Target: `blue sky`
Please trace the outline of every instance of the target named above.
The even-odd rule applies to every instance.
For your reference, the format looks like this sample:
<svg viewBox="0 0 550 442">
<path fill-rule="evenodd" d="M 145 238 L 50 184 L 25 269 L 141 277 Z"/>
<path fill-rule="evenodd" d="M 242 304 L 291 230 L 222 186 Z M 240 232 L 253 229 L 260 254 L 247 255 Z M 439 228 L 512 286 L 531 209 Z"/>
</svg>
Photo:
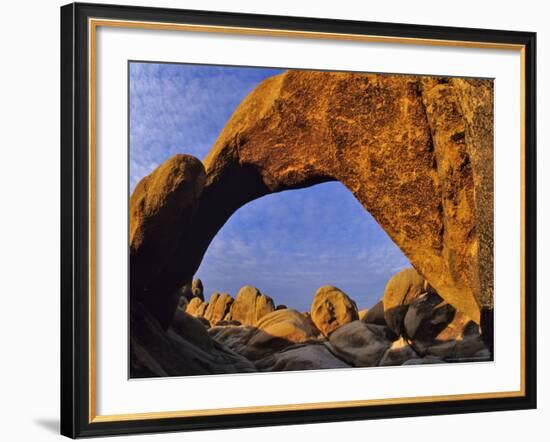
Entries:
<svg viewBox="0 0 550 442">
<path fill-rule="evenodd" d="M 203 280 L 207 297 L 214 291 L 224 291 L 234 295 L 242 285 L 253 285 L 272 297 L 277 304 L 283 304 L 301 311 L 309 310 L 314 293 L 319 286 L 330 284 L 339 287 L 354 299 L 360 308 L 369 307 L 381 297 L 387 280 L 397 271 L 410 265 L 407 259 L 347 189 L 341 183 L 325 183 L 307 189 L 288 191 L 266 196 L 248 204 L 237 211 L 213 240 L 196 275 Z M 130 185 L 132 190 L 140 179 L 176 153 L 189 153 L 202 160 L 207 154 L 225 123 L 243 98 L 263 79 L 282 72 L 274 69 L 225 67 L 175 64 L 130 63 Z"/>
</svg>

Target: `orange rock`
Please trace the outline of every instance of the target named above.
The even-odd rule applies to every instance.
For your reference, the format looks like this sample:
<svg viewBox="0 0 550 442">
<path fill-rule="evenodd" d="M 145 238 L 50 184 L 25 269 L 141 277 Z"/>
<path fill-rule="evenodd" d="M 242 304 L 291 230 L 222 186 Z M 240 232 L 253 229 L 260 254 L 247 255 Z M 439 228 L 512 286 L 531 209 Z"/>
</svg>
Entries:
<svg viewBox="0 0 550 442">
<path fill-rule="evenodd" d="M 486 176 L 492 155 L 492 82 L 428 77 L 295 71 L 288 72 L 264 81 L 244 100 L 228 122 L 205 161 L 209 192 L 224 182 L 235 184 L 236 176 L 242 173 L 241 183 L 248 182 L 248 198 L 240 194 L 238 203 L 281 190 L 305 187 L 324 181 L 340 180 L 372 215 L 407 256 L 412 264 L 448 302 L 479 322 L 480 306 L 492 308 L 492 292 L 480 290 L 491 285 L 486 280 L 492 278 L 492 253 L 478 254 L 481 248 L 491 249 L 490 228 L 486 232 L 485 244 L 480 245 L 476 227 L 482 223 L 491 210 L 490 204 L 476 204 L 477 200 L 492 201 L 492 184 Z"/>
<path fill-rule="evenodd" d="M 244 325 L 253 325 L 260 319 L 267 314 L 274 311 L 275 307 L 272 299 L 266 295 L 262 295 L 258 289 L 250 286 L 244 286 L 239 291 L 230 309 L 230 319 L 238 321 Z"/>
<path fill-rule="evenodd" d="M 346 294 L 336 287 L 330 286 L 323 286 L 317 290 L 311 308 L 311 318 L 316 327 L 327 337 L 336 329 L 359 318 L 356 305 Z"/>
<path fill-rule="evenodd" d="M 386 285 L 383 298 L 384 317 L 387 324 L 398 337 L 402 332 L 404 319 L 410 304 L 418 298 L 421 294 L 425 293 L 425 282 L 421 275 L 413 268 L 408 268 L 401 271 L 392 276 Z"/>
<path fill-rule="evenodd" d="M 172 265 L 179 243 L 185 240 L 185 233 L 193 221 L 198 202 L 205 182 L 205 172 L 202 163 L 191 155 L 176 155 L 168 160 L 139 182 L 131 196 L 130 203 L 129 235 L 130 243 L 130 282 L 131 300 L 140 302 L 147 306 L 147 310 L 155 316 L 164 326 L 168 326 L 179 300 L 179 288 L 189 281 L 172 277 L 167 289 L 158 289 L 159 281 L 165 284 L 166 280 L 159 280 L 159 276 Z"/>
<path fill-rule="evenodd" d="M 206 311 L 210 303 L 202 301 L 200 298 L 192 298 L 190 302 L 186 305 L 185 311 L 189 314 L 195 317 L 204 317 Z"/>
<path fill-rule="evenodd" d="M 233 298 L 229 294 L 225 293 L 214 293 L 210 298 L 207 308 L 204 313 L 204 317 L 212 324 L 216 324 L 217 322 L 223 320 L 226 316 L 230 309 L 233 302 Z"/>
</svg>

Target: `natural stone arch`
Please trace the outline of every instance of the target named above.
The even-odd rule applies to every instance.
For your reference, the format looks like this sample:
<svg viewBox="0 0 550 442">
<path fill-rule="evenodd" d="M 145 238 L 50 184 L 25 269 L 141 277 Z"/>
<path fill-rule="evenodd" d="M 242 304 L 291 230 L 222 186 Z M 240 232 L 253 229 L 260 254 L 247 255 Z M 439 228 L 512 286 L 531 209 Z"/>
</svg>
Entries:
<svg viewBox="0 0 550 442">
<path fill-rule="evenodd" d="M 132 196 L 131 232 L 141 230 L 135 227 L 147 218 L 149 225 L 155 225 L 154 219 L 167 210 L 165 205 L 182 206 L 159 224 L 166 247 L 163 256 L 153 258 L 140 250 L 140 239 L 147 238 L 154 244 L 156 230 L 131 238 L 131 266 L 143 270 L 131 273 L 131 301 L 139 301 L 163 323 L 168 324 L 177 303 L 177 288 L 191 280 L 214 236 L 233 213 L 247 202 L 273 192 L 306 187 L 335 179 L 342 182 L 371 214 L 408 258 L 411 263 L 448 302 L 478 322 L 482 311 L 492 311 L 492 85 L 491 81 L 388 75 L 289 71 L 264 81 L 242 102 L 228 122 L 204 162 L 204 175 L 196 176 L 198 160 L 182 155 L 168 161 L 178 172 L 167 178 L 166 196 L 148 195 L 151 185 L 162 181 L 155 172 L 141 182 Z M 192 186 L 192 201 L 173 203 L 169 196 L 178 191 L 177 176 L 182 185 Z M 157 205 L 144 215 L 141 211 L 150 198 Z M 189 168 L 194 179 L 185 179 L 184 167 Z"/>
</svg>

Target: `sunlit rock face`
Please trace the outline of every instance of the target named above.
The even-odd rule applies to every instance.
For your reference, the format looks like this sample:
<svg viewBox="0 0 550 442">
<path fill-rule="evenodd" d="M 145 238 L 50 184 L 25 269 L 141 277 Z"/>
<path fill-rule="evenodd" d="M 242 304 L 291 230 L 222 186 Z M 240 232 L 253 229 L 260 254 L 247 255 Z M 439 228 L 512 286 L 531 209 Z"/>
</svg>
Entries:
<svg viewBox="0 0 550 442">
<path fill-rule="evenodd" d="M 359 319 L 357 308 L 354 301 L 349 298 L 344 292 L 337 288 L 332 286 L 323 286 L 317 290 L 312 303 L 311 310 L 311 317 L 314 324 L 325 336 L 329 336 L 332 332 L 343 325 Z"/>
<path fill-rule="evenodd" d="M 417 270 L 444 300 L 478 323 L 482 312 L 491 311 L 493 306 L 492 271 L 492 172 L 493 140 L 492 82 L 487 80 L 297 71 L 289 71 L 264 81 L 242 102 L 228 122 L 204 162 L 205 178 L 198 169 L 192 193 L 184 192 L 189 210 L 181 210 L 181 198 L 171 198 L 182 190 L 169 179 L 175 174 L 152 172 L 156 179 L 144 178 L 155 186 L 138 185 L 135 191 L 146 196 L 131 199 L 131 218 L 136 212 L 141 216 L 129 222 L 139 231 L 142 243 L 155 243 L 157 236 L 170 246 L 168 252 L 150 259 L 139 279 L 132 287 L 132 299 L 155 299 L 155 314 L 166 327 L 178 303 L 174 295 L 182 285 L 191 281 L 211 240 L 231 215 L 247 202 L 273 192 L 306 187 L 322 182 L 336 180 L 342 182 L 388 234 Z M 158 205 L 158 212 L 140 212 L 135 205 L 149 198 Z M 167 213 L 180 229 L 164 229 L 158 224 L 163 218 L 157 214 Z M 130 253 L 144 257 L 144 246 L 137 244 Z M 146 195 L 161 188 L 163 199 Z M 186 179 L 180 185 L 190 187 Z"/>
</svg>

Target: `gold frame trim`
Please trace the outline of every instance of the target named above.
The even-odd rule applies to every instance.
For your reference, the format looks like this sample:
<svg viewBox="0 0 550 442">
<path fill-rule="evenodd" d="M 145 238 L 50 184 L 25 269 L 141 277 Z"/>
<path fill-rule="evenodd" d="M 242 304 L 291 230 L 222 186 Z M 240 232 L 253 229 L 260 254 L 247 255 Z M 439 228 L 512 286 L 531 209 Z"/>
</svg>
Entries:
<svg viewBox="0 0 550 442">
<path fill-rule="evenodd" d="M 317 32 L 223 26 L 198 25 L 88 18 L 89 52 L 89 186 L 90 191 L 89 204 L 89 365 L 89 408 L 88 419 L 89 423 L 142 420 L 225 415 L 238 415 L 247 413 L 314 410 L 382 405 L 409 404 L 433 402 L 523 397 L 526 391 L 525 368 L 525 175 L 525 102 L 526 98 L 525 65 L 525 45 L 517 44 L 483 43 L 470 41 L 447 40 Z M 96 415 L 96 286 L 95 282 L 96 266 L 96 99 L 96 31 L 99 26 L 105 27 L 128 28 L 153 30 L 199 32 L 278 37 L 321 39 L 377 43 L 474 48 L 519 51 L 521 76 L 520 83 L 520 99 L 521 103 L 520 118 L 520 152 L 521 181 L 520 185 L 521 201 L 520 280 L 520 390 L 514 391 L 394 398 L 259 406 L 155 412 L 103 415 Z"/>
</svg>

